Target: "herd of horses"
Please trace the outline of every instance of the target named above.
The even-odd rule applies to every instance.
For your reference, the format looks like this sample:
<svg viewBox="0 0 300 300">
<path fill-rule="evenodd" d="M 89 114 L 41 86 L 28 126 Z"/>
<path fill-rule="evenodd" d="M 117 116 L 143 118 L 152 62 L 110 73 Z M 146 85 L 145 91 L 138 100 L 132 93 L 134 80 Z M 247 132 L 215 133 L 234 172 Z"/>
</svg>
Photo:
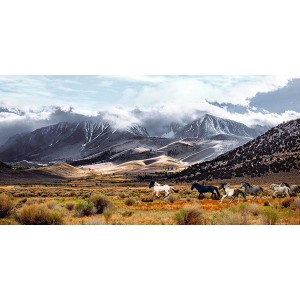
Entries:
<svg viewBox="0 0 300 300">
<path fill-rule="evenodd" d="M 232 199 L 229 203 L 238 198 L 238 204 L 241 197 L 246 200 L 247 195 L 252 195 L 254 199 L 263 193 L 267 194 L 261 186 L 256 185 L 252 186 L 247 182 L 242 182 L 240 185 L 240 189 L 231 187 L 229 183 L 221 183 L 219 187 L 206 185 L 197 183 L 193 183 L 191 186 L 191 190 L 196 189 L 199 193 L 199 199 L 205 198 L 205 193 L 211 193 L 211 199 L 216 200 L 221 200 L 221 204 L 226 197 L 232 197 Z M 300 185 L 290 185 L 287 183 L 282 183 L 280 184 L 271 184 L 269 188 L 273 190 L 272 197 L 279 197 L 292 196 L 297 195 L 300 191 Z M 159 192 L 165 192 L 165 200 L 169 195 L 169 191 L 171 190 L 177 193 L 180 191 L 168 185 L 162 185 L 155 181 L 151 181 L 148 188 L 153 188 L 153 196 L 159 197 Z M 223 191 L 223 196 L 221 197 L 220 191 L 224 190 Z"/>
</svg>

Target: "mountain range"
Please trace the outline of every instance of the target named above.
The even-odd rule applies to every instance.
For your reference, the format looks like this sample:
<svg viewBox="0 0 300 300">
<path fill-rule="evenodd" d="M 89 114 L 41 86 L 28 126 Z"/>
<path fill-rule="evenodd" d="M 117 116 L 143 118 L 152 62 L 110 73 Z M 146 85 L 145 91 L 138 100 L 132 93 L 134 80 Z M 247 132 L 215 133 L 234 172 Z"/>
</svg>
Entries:
<svg viewBox="0 0 300 300">
<path fill-rule="evenodd" d="M 243 177 L 247 176 L 254 177 L 259 177 L 263 175 L 284 172 L 296 172 L 299 179 L 300 161 L 300 119 L 296 119 L 288 122 L 283 123 L 269 130 L 262 135 L 235 149 L 221 155 L 213 160 L 199 163 L 191 166 L 181 172 L 173 175 L 175 179 L 186 181 L 217 179 L 226 179 L 234 177 Z"/>
<path fill-rule="evenodd" d="M 212 159 L 249 141 L 258 136 L 268 128 L 261 127 L 250 128 L 241 123 L 205 114 L 200 118 L 184 126 L 176 123 L 171 123 L 162 135 L 158 137 L 149 136 L 147 128 L 139 124 L 133 124 L 124 128 L 118 128 L 112 124 L 100 118 L 96 121 L 65 122 L 37 129 L 32 132 L 14 135 L 0 148 L 0 160 L 6 162 L 30 161 L 37 162 L 45 162 L 68 161 L 75 165 L 104 162 L 124 162 L 139 159 L 146 159 L 163 155 L 169 156 L 185 162 L 193 163 Z"/>
</svg>

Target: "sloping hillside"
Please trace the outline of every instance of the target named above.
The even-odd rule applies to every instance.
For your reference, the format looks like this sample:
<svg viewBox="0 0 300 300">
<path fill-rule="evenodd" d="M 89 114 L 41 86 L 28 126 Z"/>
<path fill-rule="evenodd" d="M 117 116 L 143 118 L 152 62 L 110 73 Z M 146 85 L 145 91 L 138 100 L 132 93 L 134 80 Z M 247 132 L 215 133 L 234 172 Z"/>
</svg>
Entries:
<svg viewBox="0 0 300 300">
<path fill-rule="evenodd" d="M 267 174 L 273 173 L 294 171 L 300 177 L 300 119 L 296 119 L 282 124 L 269 130 L 264 134 L 238 148 L 221 155 L 214 160 L 192 165 L 185 170 L 173 176 L 180 180 L 187 180 L 220 179 L 248 176 L 257 177 Z"/>
</svg>

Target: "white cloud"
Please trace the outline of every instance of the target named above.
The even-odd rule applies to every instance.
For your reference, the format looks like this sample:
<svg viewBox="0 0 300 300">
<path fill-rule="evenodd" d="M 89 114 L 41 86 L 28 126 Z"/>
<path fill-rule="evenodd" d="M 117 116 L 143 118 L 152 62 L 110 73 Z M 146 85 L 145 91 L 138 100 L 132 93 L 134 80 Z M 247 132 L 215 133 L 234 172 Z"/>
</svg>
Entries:
<svg viewBox="0 0 300 300">
<path fill-rule="evenodd" d="M 113 108 L 107 111 L 103 111 L 99 113 L 103 118 L 104 120 L 109 122 L 110 123 L 117 129 L 123 129 L 127 128 L 132 124 L 134 123 L 139 124 L 140 120 L 134 116 L 127 110 L 121 107 L 117 107 L 119 108 Z"/>
</svg>

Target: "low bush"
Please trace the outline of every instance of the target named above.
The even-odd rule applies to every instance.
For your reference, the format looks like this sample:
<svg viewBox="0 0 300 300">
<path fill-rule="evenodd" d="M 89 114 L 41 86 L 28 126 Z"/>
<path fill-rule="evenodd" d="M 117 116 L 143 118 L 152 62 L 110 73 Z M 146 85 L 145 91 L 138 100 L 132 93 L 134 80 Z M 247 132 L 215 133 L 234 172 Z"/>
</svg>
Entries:
<svg viewBox="0 0 300 300">
<path fill-rule="evenodd" d="M 70 211 L 72 211 L 73 210 L 75 205 L 73 204 L 75 203 L 69 202 L 65 204 L 65 208 Z"/>
<path fill-rule="evenodd" d="M 178 196 L 173 194 L 172 194 L 168 197 L 168 201 L 171 203 L 173 203 L 178 200 Z"/>
<path fill-rule="evenodd" d="M 261 213 L 259 205 L 258 205 L 254 203 L 250 203 L 247 207 L 247 211 L 254 216 L 258 216 Z"/>
<path fill-rule="evenodd" d="M 47 202 L 46 204 L 49 209 L 53 209 L 57 206 L 57 202 L 54 200 Z"/>
<path fill-rule="evenodd" d="M 98 193 L 97 194 L 93 194 L 90 198 L 90 202 L 93 204 L 96 209 L 96 213 L 98 214 L 102 214 L 103 213 L 105 208 L 112 208 L 113 206 L 111 202 L 106 195 L 105 195 Z"/>
<path fill-rule="evenodd" d="M 281 205 L 285 208 L 287 208 L 291 206 L 292 200 L 293 199 L 286 199 L 282 201 Z"/>
<path fill-rule="evenodd" d="M 127 206 L 131 206 L 135 204 L 135 200 L 131 198 L 130 198 L 126 200 L 125 203 Z"/>
<path fill-rule="evenodd" d="M 79 202 L 75 205 L 76 216 L 86 216 L 93 215 L 97 213 L 97 210 L 92 202 L 83 200 Z"/>
<path fill-rule="evenodd" d="M 27 205 L 21 208 L 17 214 L 16 213 L 16 218 L 21 224 L 26 225 L 58 225 L 63 224 L 63 218 L 62 214 L 58 211 L 54 210 L 50 210 L 46 205 L 42 204 L 33 204 L 31 205 Z"/>
<path fill-rule="evenodd" d="M 126 194 L 124 193 L 120 193 L 119 196 L 122 200 L 123 199 L 126 197 Z"/>
<path fill-rule="evenodd" d="M 0 218 L 4 218 L 10 215 L 15 207 L 13 202 L 12 197 L 6 194 L 0 194 Z"/>
<path fill-rule="evenodd" d="M 206 220 L 204 216 L 202 211 L 199 208 L 195 207 L 190 207 L 186 208 L 183 208 L 178 212 L 175 214 L 174 218 L 176 222 L 177 225 L 204 225 L 206 224 Z"/>
<path fill-rule="evenodd" d="M 279 216 L 277 212 L 272 208 L 271 207 L 269 208 L 265 208 L 263 212 L 262 219 L 263 224 L 268 225 L 274 225 L 278 222 L 279 218 Z"/>
<path fill-rule="evenodd" d="M 141 200 L 141 201 L 146 203 L 148 202 L 152 202 L 155 200 L 153 198 L 149 197 L 143 197 Z"/>
<path fill-rule="evenodd" d="M 294 201 L 296 208 L 300 208 L 300 198 L 295 199 Z"/>
<path fill-rule="evenodd" d="M 134 214 L 133 213 L 132 211 L 125 211 L 120 214 L 124 217 L 130 217 Z"/>
</svg>

